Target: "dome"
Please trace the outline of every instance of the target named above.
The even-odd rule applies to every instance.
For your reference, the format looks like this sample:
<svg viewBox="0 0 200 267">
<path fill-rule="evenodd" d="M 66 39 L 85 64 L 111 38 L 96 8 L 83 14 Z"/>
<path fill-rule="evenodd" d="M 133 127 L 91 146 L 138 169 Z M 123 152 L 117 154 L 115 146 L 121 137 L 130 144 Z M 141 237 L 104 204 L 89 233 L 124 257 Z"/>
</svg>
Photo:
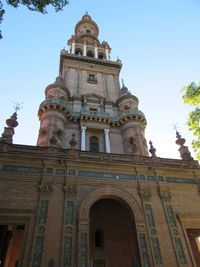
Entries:
<svg viewBox="0 0 200 267">
<path fill-rule="evenodd" d="M 86 13 L 82 18 L 76 25 L 75 30 L 75 35 L 79 37 L 86 35 L 91 35 L 96 37 L 97 38 L 99 34 L 99 29 L 96 23 L 92 20 L 91 16 Z"/>
</svg>

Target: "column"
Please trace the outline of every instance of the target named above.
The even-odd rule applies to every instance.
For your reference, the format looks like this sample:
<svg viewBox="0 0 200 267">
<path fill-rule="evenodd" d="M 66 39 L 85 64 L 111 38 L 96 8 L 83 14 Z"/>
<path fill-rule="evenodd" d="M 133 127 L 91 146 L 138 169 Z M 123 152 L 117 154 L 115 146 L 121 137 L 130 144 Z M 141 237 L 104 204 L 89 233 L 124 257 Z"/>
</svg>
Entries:
<svg viewBox="0 0 200 267">
<path fill-rule="evenodd" d="M 106 153 L 110 153 L 110 147 L 109 132 L 111 130 L 107 129 L 104 129 L 105 143 L 105 147 Z"/>
<path fill-rule="evenodd" d="M 94 50 L 95 54 L 95 58 L 98 58 L 98 49 L 97 45 L 95 45 Z"/>
<path fill-rule="evenodd" d="M 72 45 L 72 54 L 75 54 L 75 42 L 73 42 Z"/>
<path fill-rule="evenodd" d="M 109 52 L 107 47 L 105 51 L 106 53 L 106 59 L 109 60 Z"/>
<path fill-rule="evenodd" d="M 68 45 L 68 53 L 71 53 L 71 45 Z"/>
<path fill-rule="evenodd" d="M 81 126 L 81 150 L 84 151 L 86 150 L 86 127 Z"/>
<path fill-rule="evenodd" d="M 86 56 L 87 50 L 87 44 L 83 44 L 83 56 Z"/>
</svg>

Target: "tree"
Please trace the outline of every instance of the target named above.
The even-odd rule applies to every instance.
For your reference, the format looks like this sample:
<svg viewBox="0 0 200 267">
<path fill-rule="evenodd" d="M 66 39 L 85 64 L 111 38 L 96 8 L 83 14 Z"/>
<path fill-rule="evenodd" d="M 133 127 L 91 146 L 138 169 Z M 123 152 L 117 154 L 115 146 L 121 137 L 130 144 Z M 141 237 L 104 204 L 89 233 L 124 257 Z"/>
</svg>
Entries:
<svg viewBox="0 0 200 267">
<path fill-rule="evenodd" d="M 189 113 L 189 116 L 187 124 L 188 124 L 189 128 L 189 130 L 193 131 L 194 136 L 198 137 L 197 138 L 196 140 L 193 140 L 192 144 L 195 152 L 197 152 L 197 159 L 199 159 L 200 161 L 200 83 L 197 84 L 193 82 L 189 85 L 184 87 L 182 90 L 184 92 L 183 99 L 184 103 L 188 104 L 194 107 L 195 109 Z"/>
<path fill-rule="evenodd" d="M 50 5 L 53 6 L 56 12 L 61 11 L 63 8 L 64 7 L 69 4 L 69 1 L 67 0 L 6 0 L 7 4 L 12 6 L 16 9 L 19 5 L 23 5 L 27 6 L 28 9 L 32 11 L 36 11 L 44 14 L 47 13 L 46 7 Z M 0 1 L 0 24 L 2 23 L 4 14 L 5 12 L 2 2 Z M 0 30 L 0 40 L 2 37 L 1 31 Z"/>
</svg>

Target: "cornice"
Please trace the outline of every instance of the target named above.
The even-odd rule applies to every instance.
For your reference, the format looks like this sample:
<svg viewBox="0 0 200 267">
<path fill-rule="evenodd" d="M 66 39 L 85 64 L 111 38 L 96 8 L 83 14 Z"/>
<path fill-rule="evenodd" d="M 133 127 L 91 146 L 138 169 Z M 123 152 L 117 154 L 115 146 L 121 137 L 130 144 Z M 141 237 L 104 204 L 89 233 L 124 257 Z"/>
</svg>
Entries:
<svg viewBox="0 0 200 267">
<path fill-rule="evenodd" d="M 69 54 L 66 52 L 62 52 L 60 56 L 60 70 L 62 73 L 63 62 L 64 60 L 68 60 L 80 62 L 87 63 L 95 65 L 99 65 L 114 68 L 120 70 L 122 66 L 122 64 L 118 62 L 110 61 L 102 59 L 91 58 L 89 57 L 84 56 L 80 56 Z"/>
</svg>

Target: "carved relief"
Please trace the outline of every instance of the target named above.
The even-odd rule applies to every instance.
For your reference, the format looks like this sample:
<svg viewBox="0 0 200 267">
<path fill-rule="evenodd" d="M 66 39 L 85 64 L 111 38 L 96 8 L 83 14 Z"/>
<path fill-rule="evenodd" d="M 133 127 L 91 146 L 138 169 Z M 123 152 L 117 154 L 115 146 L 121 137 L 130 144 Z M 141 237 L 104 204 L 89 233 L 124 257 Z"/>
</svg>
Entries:
<svg viewBox="0 0 200 267">
<path fill-rule="evenodd" d="M 64 187 L 64 191 L 67 195 L 71 195 L 72 196 L 76 195 L 77 191 L 76 185 L 72 184 L 74 185 L 70 184 L 72 185 L 65 185 Z"/>
<path fill-rule="evenodd" d="M 165 190 L 161 189 L 159 192 L 159 194 L 161 198 L 164 202 L 168 202 L 171 201 L 171 192 L 167 189 L 163 189 Z"/>
<path fill-rule="evenodd" d="M 42 184 L 37 187 L 39 187 L 39 191 L 42 193 L 52 193 L 54 188 L 54 185 L 51 183 L 42 183 Z"/>
<path fill-rule="evenodd" d="M 150 188 L 140 188 L 139 191 L 139 193 L 141 197 L 143 200 L 144 201 L 150 201 L 151 199 L 151 192 Z"/>
</svg>

